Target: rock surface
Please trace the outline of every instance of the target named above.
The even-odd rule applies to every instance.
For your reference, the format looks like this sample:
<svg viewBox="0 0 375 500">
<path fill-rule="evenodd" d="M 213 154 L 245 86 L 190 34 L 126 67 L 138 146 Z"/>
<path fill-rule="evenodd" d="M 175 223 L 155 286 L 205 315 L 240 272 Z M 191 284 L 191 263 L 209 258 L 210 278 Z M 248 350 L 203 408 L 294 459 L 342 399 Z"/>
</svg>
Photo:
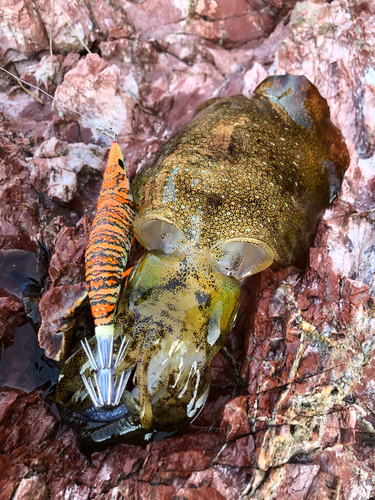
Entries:
<svg viewBox="0 0 375 500">
<path fill-rule="evenodd" d="M 143 448 L 121 444 L 93 454 L 91 466 L 79 451 L 74 432 L 61 422 L 57 409 L 39 388 L 27 393 L 17 388 L 3 387 L 0 392 L 0 498 L 79 499 L 148 498 L 167 499 L 297 499 L 372 499 L 375 495 L 375 362 L 374 351 L 375 232 L 374 228 L 375 176 L 375 5 L 369 0 L 352 2 L 348 0 L 289 2 L 254 0 L 199 0 L 191 1 L 155 0 L 114 2 L 54 0 L 38 2 L 38 11 L 25 1 L 0 3 L 0 65 L 58 97 L 53 109 L 47 97 L 32 89 L 41 103 L 0 72 L 0 198 L 0 249 L 39 253 L 38 270 L 44 281 L 40 308 L 42 324 L 38 337 L 48 356 L 59 360 L 73 350 L 83 328 L 92 328 L 86 319 L 83 256 L 110 140 L 95 127 L 103 125 L 117 130 L 130 177 L 169 136 L 189 121 L 197 106 L 207 98 L 242 93 L 248 96 L 267 75 L 288 73 L 308 76 L 328 102 L 333 121 L 342 129 L 352 158 L 340 195 L 322 217 L 315 243 L 306 256 L 288 269 L 271 268 L 242 283 L 242 301 L 236 325 L 226 345 L 227 353 L 218 354 L 212 364 L 212 387 L 206 407 L 194 424 L 172 436 Z M 12 330 L 25 321 L 20 299 L 5 291 L 0 293 L 1 325 L 5 348 L 12 342 Z M 82 56 L 85 44 L 93 53 Z M 50 35 L 54 56 L 48 55 Z M 42 256 L 38 240 L 46 248 Z"/>
</svg>

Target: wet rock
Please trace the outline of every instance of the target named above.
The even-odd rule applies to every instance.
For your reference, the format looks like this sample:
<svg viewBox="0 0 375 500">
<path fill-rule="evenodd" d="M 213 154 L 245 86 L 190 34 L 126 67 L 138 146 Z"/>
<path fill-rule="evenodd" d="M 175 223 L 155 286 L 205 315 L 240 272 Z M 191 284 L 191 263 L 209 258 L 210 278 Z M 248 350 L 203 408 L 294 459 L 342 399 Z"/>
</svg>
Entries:
<svg viewBox="0 0 375 500">
<path fill-rule="evenodd" d="M 40 347 L 38 342 L 36 333 L 31 324 L 27 323 L 14 330 L 12 345 L 4 348 L 2 354 L 0 361 L 0 386 L 6 386 L 15 388 L 30 392 L 37 388 L 42 388 L 45 397 L 51 392 L 50 388 L 56 383 L 58 377 L 59 371 L 55 364 L 45 357 L 44 352 Z"/>
<path fill-rule="evenodd" d="M 52 280 L 52 286 L 70 285 L 77 284 L 84 281 L 85 277 L 85 254 L 92 221 L 92 219 L 84 215 L 75 228 L 71 227 L 64 227 L 59 233 L 54 243 L 54 253 L 50 262 L 49 270 L 49 274 Z"/>
<path fill-rule="evenodd" d="M 36 268 L 37 266 L 37 259 L 33 253 L 20 250 L 4 250 L 0 252 L 0 274 L 2 278 L 2 284 L 0 288 L 0 340 L 1 344 L 0 349 L 0 360 L 2 354 L 3 348 L 9 348 L 13 343 L 14 339 L 13 334 L 15 329 L 23 325 L 28 321 L 37 321 L 39 316 L 38 305 L 39 295 L 41 290 L 38 282 L 39 278 Z"/>
<path fill-rule="evenodd" d="M 27 252 L 23 250 L 12 249 L 10 250 L 0 250 L 0 274 L 2 277 L 1 287 L 9 293 L 21 299 L 26 291 L 23 286 L 22 279 L 20 281 L 13 275 L 14 271 L 21 274 L 25 279 L 29 278 L 37 280 L 39 279 L 37 268 L 37 258 L 33 252 Z"/>
<path fill-rule="evenodd" d="M 0 358 L 3 346 L 7 347 L 12 343 L 14 329 L 22 325 L 27 321 L 24 309 L 21 301 L 15 297 L 10 296 L 0 288 L 0 294 L 4 294 L 6 296 L 0 296 L 0 341 L 2 344 L 0 351 Z"/>
<path fill-rule="evenodd" d="M 81 337 L 83 339 L 86 333 L 93 331 L 93 321 L 91 317 L 88 298 L 88 294 L 85 281 L 71 285 L 65 285 L 53 288 L 43 295 L 39 305 L 42 321 L 38 336 L 39 342 L 48 357 L 57 361 L 66 358 L 72 343 Z M 77 338 L 73 337 L 77 334 Z"/>
</svg>

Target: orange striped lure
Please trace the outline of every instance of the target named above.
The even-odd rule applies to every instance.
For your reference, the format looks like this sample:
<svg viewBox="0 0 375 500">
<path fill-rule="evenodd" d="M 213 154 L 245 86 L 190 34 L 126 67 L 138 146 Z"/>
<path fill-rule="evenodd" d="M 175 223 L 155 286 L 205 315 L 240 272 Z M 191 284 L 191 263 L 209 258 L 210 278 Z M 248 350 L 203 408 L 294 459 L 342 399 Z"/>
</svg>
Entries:
<svg viewBox="0 0 375 500">
<path fill-rule="evenodd" d="M 97 207 L 97 212 L 92 225 L 86 256 L 86 281 L 88 285 L 92 313 L 95 325 L 95 334 L 97 341 L 97 360 L 94 356 L 86 338 L 82 346 L 88 358 L 93 371 L 96 384 L 97 392 L 91 379 L 82 374 L 82 379 L 93 402 L 96 407 L 117 405 L 125 387 L 124 371 L 115 386 L 114 372 L 121 360 L 127 346 L 124 338 L 120 346 L 115 363 L 113 357 L 114 317 L 123 275 L 131 244 L 131 228 L 133 217 L 133 204 L 125 169 L 123 156 L 120 147 L 117 142 L 117 134 L 110 128 L 100 125 L 95 126 L 102 133 L 114 139 L 110 151 Z M 12 74 L 4 68 L 0 69 L 18 81 L 38 90 L 46 95 L 52 100 L 58 102 L 66 108 L 85 119 L 84 115 L 38 87 L 31 84 Z"/>
<path fill-rule="evenodd" d="M 111 147 L 97 206 L 97 211 L 90 233 L 88 246 L 86 252 L 86 281 L 88 286 L 91 309 L 95 325 L 95 333 L 97 341 L 97 360 L 90 349 L 87 339 L 82 345 L 87 355 L 94 373 L 97 392 L 91 380 L 82 375 L 83 380 L 93 402 L 97 407 L 117 405 L 123 391 L 123 373 L 116 385 L 114 379 L 114 370 L 121 358 L 121 347 L 115 364 L 113 360 L 114 318 L 124 270 L 127 260 L 131 244 L 131 228 L 133 217 L 133 205 L 132 198 L 129 188 L 129 183 L 124 166 L 124 160 L 119 144 L 114 140 Z"/>
</svg>

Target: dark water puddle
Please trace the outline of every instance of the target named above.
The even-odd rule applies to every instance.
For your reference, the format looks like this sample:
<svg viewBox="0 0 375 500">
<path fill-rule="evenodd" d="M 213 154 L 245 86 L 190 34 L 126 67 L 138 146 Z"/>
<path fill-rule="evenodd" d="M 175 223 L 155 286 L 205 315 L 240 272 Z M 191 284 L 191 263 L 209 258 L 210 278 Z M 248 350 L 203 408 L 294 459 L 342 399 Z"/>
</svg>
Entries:
<svg viewBox="0 0 375 500">
<path fill-rule="evenodd" d="M 12 281 L 10 274 L 13 270 L 24 275 L 29 278 L 33 278 L 39 281 L 39 277 L 37 271 L 37 259 L 34 253 L 21 250 L 15 250 L 4 250 L 0 251 L 0 285 L 8 292 L 22 299 L 23 294 L 22 290 Z"/>
<path fill-rule="evenodd" d="M 14 388 L 21 389 L 30 392 L 38 387 L 42 387 L 43 392 L 43 396 L 47 396 L 51 391 L 52 386 L 56 385 L 60 370 L 54 366 L 52 362 L 45 357 L 44 350 L 40 348 L 35 332 L 30 324 L 27 324 L 15 329 L 14 334 L 14 343 L 9 347 L 4 349 L 0 361 L 0 386 L 8 386 Z"/>
<path fill-rule="evenodd" d="M 7 386 L 30 392 L 36 388 L 41 386 L 44 396 L 48 395 L 58 379 L 59 369 L 49 360 L 44 356 L 44 350 L 40 348 L 36 334 L 31 324 L 29 323 L 14 329 L 14 341 L 9 347 L 3 348 L 0 360 L 0 386 Z M 32 278 L 38 283 L 39 277 L 37 270 L 37 258 L 33 253 L 22 250 L 0 250 L 0 286 L 8 292 L 22 299 L 24 295 L 23 291 L 28 291 L 26 297 L 33 291 L 31 286 L 25 287 L 23 281 Z"/>
</svg>

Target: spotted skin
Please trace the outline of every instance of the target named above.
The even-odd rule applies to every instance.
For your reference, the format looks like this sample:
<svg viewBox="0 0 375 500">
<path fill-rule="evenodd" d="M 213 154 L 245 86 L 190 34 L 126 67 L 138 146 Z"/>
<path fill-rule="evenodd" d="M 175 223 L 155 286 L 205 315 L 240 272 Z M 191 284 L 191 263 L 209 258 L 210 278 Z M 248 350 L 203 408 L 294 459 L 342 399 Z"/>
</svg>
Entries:
<svg viewBox="0 0 375 500">
<path fill-rule="evenodd" d="M 272 259 L 284 265 L 292 263 L 308 249 L 314 237 L 319 216 L 339 191 L 344 173 L 349 164 L 349 154 L 340 132 L 331 122 L 327 102 L 305 77 L 277 76 L 268 78 L 258 86 L 252 99 L 237 95 L 215 101 L 182 130 L 171 138 L 143 167 L 132 186 L 135 206 L 138 213 L 134 225 L 134 234 L 146 246 L 143 235 L 143 225 L 154 218 L 167 219 L 200 248 L 210 250 L 215 255 L 221 243 L 231 240 L 250 241 L 262 246 Z"/>
<path fill-rule="evenodd" d="M 252 99 L 240 96 L 211 100 L 201 105 L 191 123 L 173 137 L 149 159 L 138 173 L 132 187 L 136 212 L 134 234 L 148 250 L 130 276 L 117 310 L 114 326 L 115 353 L 123 335 L 129 340 L 129 346 L 119 366 L 118 371 L 135 370 L 137 383 L 123 392 L 122 403 L 132 415 L 107 424 L 90 421 L 85 413 L 91 402 L 84 390 L 80 375 L 88 366 L 85 356 L 79 351 L 63 367 L 56 394 L 74 416 L 70 421 L 78 430 L 82 440 L 93 445 L 119 440 L 133 442 L 134 436 L 149 436 L 158 430 L 174 430 L 191 421 L 202 407 L 208 392 L 211 360 L 225 342 L 238 309 L 240 288 L 236 277 L 225 275 L 218 266 L 221 245 L 229 241 L 249 242 L 262 248 L 266 255 L 262 264 L 252 271 L 257 272 L 275 260 L 284 265 L 290 264 L 307 250 L 313 239 L 320 215 L 339 192 L 344 173 L 349 164 L 349 154 L 340 132 L 331 122 L 327 104 L 313 85 L 304 77 L 277 76 L 268 78 L 258 86 Z M 169 253 L 147 241 L 146 223 L 157 220 L 175 226 L 183 236 L 183 242 Z"/>
<path fill-rule="evenodd" d="M 97 207 L 97 212 L 91 230 L 86 255 L 86 281 L 88 285 L 92 315 L 96 326 L 110 325 L 114 323 L 115 309 L 122 280 L 123 270 L 126 264 L 131 242 L 131 229 L 133 214 L 133 207 L 132 198 L 129 189 L 129 184 L 124 167 L 124 160 L 118 143 L 114 141 L 111 147 L 107 166 L 103 177 L 103 181 Z"/>
</svg>

